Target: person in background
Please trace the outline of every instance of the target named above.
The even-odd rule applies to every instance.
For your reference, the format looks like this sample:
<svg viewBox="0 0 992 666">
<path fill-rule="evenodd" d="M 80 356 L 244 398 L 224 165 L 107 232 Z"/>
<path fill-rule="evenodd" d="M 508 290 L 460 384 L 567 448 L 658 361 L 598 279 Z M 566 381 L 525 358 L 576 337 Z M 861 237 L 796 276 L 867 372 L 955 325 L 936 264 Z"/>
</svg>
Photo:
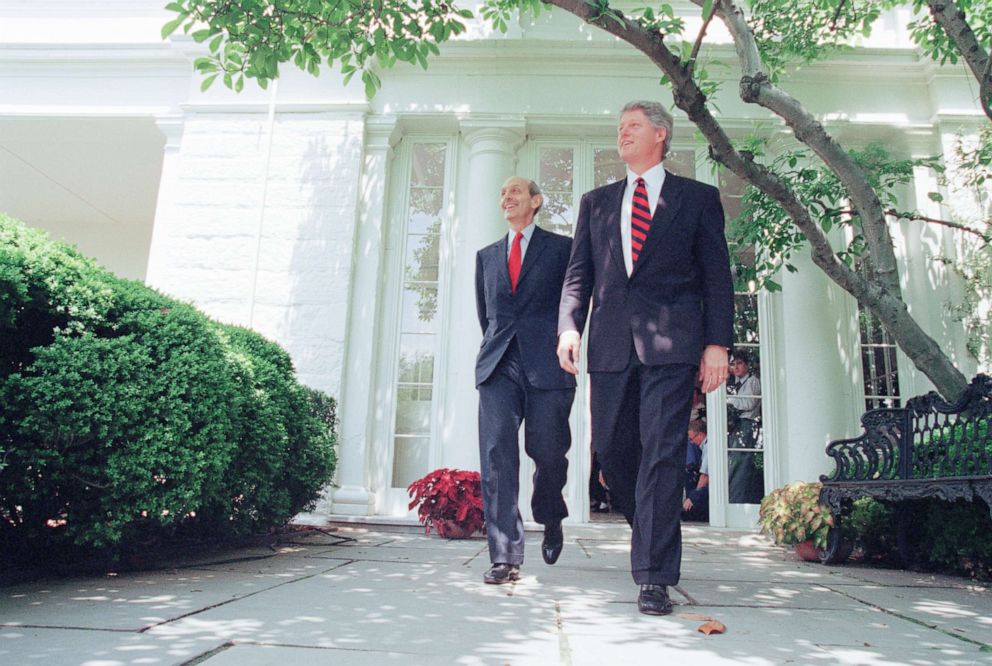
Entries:
<svg viewBox="0 0 992 666">
<path fill-rule="evenodd" d="M 688 437 L 690 446 L 698 450 L 699 465 L 692 486 L 686 488 L 686 494 L 682 507 L 682 521 L 701 521 L 708 522 L 708 488 L 709 484 L 707 440 L 707 429 L 706 422 L 702 420 L 694 420 L 689 422 Z"/>
</svg>

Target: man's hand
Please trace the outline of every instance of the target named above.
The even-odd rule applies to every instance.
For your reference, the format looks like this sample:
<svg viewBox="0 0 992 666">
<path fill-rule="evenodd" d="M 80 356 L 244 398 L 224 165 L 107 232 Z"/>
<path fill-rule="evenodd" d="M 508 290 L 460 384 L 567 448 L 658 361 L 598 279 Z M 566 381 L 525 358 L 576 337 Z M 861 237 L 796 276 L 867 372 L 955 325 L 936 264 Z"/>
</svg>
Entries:
<svg viewBox="0 0 992 666">
<path fill-rule="evenodd" d="M 687 498 L 686 498 L 683 503 L 683 511 L 689 511 L 693 508 L 693 503 L 691 499 Z"/>
<path fill-rule="evenodd" d="M 700 364 L 699 377 L 702 393 L 709 393 L 725 382 L 728 376 L 728 353 L 726 348 L 718 345 L 708 345 L 704 350 Z M 559 360 L 561 357 L 561 343 L 559 343 Z"/>
<path fill-rule="evenodd" d="M 567 331 L 560 334 L 557 350 L 557 354 L 560 365 L 562 369 L 570 374 L 574 375 L 578 374 L 577 362 L 578 362 L 581 344 L 580 339 L 580 334 L 576 331 Z"/>
</svg>

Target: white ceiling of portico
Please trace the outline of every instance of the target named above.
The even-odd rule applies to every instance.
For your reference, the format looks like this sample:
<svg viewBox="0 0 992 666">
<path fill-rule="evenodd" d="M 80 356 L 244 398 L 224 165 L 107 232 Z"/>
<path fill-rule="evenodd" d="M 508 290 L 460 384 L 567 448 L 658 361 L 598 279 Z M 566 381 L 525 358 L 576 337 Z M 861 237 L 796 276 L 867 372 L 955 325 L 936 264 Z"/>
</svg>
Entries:
<svg viewBox="0 0 992 666">
<path fill-rule="evenodd" d="M 48 230 L 54 236 L 75 244 L 83 251 L 122 276 L 142 279 L 145 274 L 161 169 L 165 137 L 151 118 L 90 118 L 0 117 L 0 210 L 31 225 Z"/>
</svg>

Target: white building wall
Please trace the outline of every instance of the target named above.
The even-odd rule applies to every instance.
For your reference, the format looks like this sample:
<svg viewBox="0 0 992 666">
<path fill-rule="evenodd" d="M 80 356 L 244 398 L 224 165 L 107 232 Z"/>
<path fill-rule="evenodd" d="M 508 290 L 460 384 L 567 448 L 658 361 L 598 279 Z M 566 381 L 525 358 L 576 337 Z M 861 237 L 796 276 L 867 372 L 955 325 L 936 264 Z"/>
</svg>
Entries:
<svg viewBox="0 0 992 666">
<path fill-rule="evenodd" d="M 317 113 L 197 113 L 186 116 L 173 182 L 162 184 L 172 200 L 160 199 L 147 283 L 173 296 L 189 300 L 220 320 L 250 327 L 288 348 L 303 382 L 338 395 L 340 390 L 362 146 L 362 117 L 348 110 Z"/>
</svg>

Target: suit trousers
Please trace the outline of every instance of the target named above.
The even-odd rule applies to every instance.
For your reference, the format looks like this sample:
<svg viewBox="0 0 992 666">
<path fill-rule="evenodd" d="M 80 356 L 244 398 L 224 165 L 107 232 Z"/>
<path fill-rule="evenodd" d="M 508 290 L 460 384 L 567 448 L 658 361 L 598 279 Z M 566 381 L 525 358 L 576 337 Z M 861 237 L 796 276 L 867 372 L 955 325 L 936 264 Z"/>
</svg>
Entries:
<svg viewBox="0 0 992 666">
<path fill-rule="evenodd" d="M 538 389 L 528 381 L 522 368 L 518 343 L 513 339 L 491 376 L 479 386 L 479 436 L 483 501 L 491 563 L 523 564 L 524 534 L 522 517 L 518 507 L 519 481 L 519 429 L 523 422 L 525 451 L 535 462 L 531 503 L 534 520 L 545 525 L 558 523 L 569 514 L 562 493 L 566 482 L 568 462 L 565 456 L 572 443 L 568 419 L 576 389 Z"/>
<path fill-rule="evenodd" d="M 632 352 L 627 368 L 620 372 L 590 372 L 592 443 L 603 470 L 615 507 L 622 512 L 632 528 L 631 567 L 635 584 L 676 585 L 680 579 L 681 537 L 680 525 L 687 431 L 694 384 L 698 367 L 688 364 L 644 366 Z"/>
</svg>

